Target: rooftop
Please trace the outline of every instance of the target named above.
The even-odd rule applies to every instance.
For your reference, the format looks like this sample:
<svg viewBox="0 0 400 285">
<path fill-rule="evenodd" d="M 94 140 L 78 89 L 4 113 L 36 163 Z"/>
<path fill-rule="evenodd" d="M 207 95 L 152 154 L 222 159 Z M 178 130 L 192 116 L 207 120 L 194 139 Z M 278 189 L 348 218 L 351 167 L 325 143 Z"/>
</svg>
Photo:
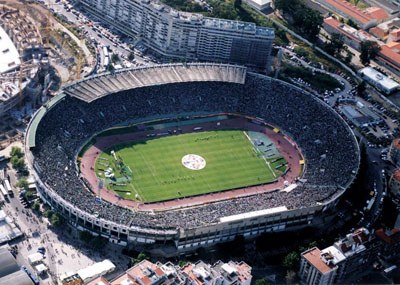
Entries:
<svg viewBox="0 0 400 285">
<path fill-rule="evenodd" d="M 366 67 L 362 69 L 361 68 L 360 73 L 374 81 L 378 83 L 385 88 L 389 90 L 399 88 L 400 86 L 399 84 L 385 75 L 371 67 Z"/>
<path fill-rule="evenodd" d="M 1 26 L 0 29 L 0 74 L 15 69 L 21 64 L 19 54 L 14 44 L 6 32 Z"/>
<path fill-rule="evenodd" d="M 319 271 L 323 274 L 329 273 L 330 272 L 334 270 L 336 270 L 336 266 L 332 264 L 328 264 L 324 262 L 321 258 L 321 252 L 318 248 L 314 247 L 302 253 L 302 256 Z"/>
<path fill-rule="evenodd" d="M 393 173 L 392 175 L 393 179 L 398 180 L 396 181 L 400 181 L 400 169 L 396 169 Z"/>
<path fill-rule="evenodd" d="M 373 19 L 371 16 L 364 11 L 360 9 L 348 2 L 344 0 L 326 0 L 324 1 L 333 7 L 334 7 L 338 10 L 347 15 L 351 18 L 363 24 L 367 24 L 371 22 Z"/>
</svg>

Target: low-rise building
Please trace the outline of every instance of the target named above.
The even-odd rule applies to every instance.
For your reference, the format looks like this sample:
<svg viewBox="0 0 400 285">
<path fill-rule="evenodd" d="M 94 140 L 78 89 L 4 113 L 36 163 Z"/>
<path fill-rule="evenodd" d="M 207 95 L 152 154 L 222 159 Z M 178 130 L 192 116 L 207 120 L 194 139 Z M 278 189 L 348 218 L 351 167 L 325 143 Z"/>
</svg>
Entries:
<svg viewBox="0 0 400 285">
<path fill-rule="evenodd" d="M 389 16 L 383 8 L 377 7 L 370 7 L 366 9 L 361 9 L 355 6 L 349 2 L 344 0 L 318 0 L 319 3 L 327 8 L 331 11 L 337 14 L 346 19 L 350 19 L 363 29 L 366 30 L 377 25 L 377 24 L 386 20 Z"/>
<path fill-rule="evenodd" d="M 200 284 L 209 285 L 215 284 L 226 285 L 230 284 L 245 285 L 250 285 L 252 278 L 250 266 L 243 262 L 238 262 L 230 261 L 226 263 L 219 261 L 212 265 L 199 261 L 195 263 L 189 263 L 182 267 L 176 266 L 169 262 L 163 264 L 158 262 L 154 263 L 147 260 L 143 260 L 129 269 L 124 273 L 113 280 L 109 281 L 101 275 L 87 284 L 92 285 L 110 285 L 135 284 L 139 285 L 168 284 L 179 284 L 196 285 Z"/>
<path fill-rule="evenodd" d="M 363 79 L 380 90 L 381 91 L 388 95 L 400 89 L 400 85 L 396 82 L 387 76 L 378 71 L 371 67 L 366 67 L 360 70 L 359 69 L 359 73 Z"/>
</svg>

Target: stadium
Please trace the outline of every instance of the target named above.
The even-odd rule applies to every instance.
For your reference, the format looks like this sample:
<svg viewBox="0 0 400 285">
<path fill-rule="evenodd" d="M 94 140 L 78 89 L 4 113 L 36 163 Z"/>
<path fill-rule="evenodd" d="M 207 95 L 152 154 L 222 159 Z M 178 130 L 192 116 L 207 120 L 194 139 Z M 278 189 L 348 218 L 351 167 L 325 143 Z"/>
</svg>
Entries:
<svg viewBox="0 0 400 285">
<path fill-rule="evenodd" d="M 101 235 L 118 244 L 146 244 L 158 248 L 172 247 L 177 252 L 189 251 L 234 239 L 238 235 L 254 237 L 266 232 L 297 230 L 306 227 L 323 227 L 325 214 L 334 214 L 336 205 L 340 197 L 352 183 L 358 172 L 360 158 L 358 145 L 354 135 L 343 119 L 332 109 L 308 93 L 287 83 L 247 71 L 246 67 L 224 64 L 192 63 L 163 65 L 121 70 L 111 73 L 93 76 L 64 87 L 62 91 L 35 113 L 27 129 L 25 151 L 30 169 L 38 182 L 38 189 L 42 199 L 80 230 L 85 229 Z M 277 177 L 256 177 L 260 183 L 254 183 L 254 179 L 221 185 L 214 173 L 200 181 L 210 189 L 196 189 L 187 193 L 179 191 L 161 198 L 160 188 L 154 195 L 143 196 L 152 190 L 129 192 L 131 197 L 116 194 L 119 189 L 111 189 L 109 177 L 115 175 L 121 180 L 120 173 L 115 173 L 115 164 L 124 161 L 121 169 L 129 169 L 133 180 L 148 171 L 134 165 L 149 146 L 153 154 L 155 148 L 168 159 L 171 152 L 174 163 L 182 163 L 180 171 L 191 171 L 190 177 L 219 165 L 208 152 L 223 155 L 217 160 L 233 167 L 231 175 L 220 179 L 229 182 L 234 177 L 249 178 L 258 166 L 264 169 L 277 161 L 259 162 L 264 153 L 244 156 L 249 146 L 269 146 L 263 152 L 267 153 L 275 146 L 280 163 L 270 168 L 272 175 L 278 173 Z M 204 141 L 220 138 L 228 145 L 237 138 L 238 143 L 243 145 L 243 151 L 230 151 L 239 144 L 215 149 L 216 143 L 203 150 Z M 224 161 L 233 153 L 240 153 L 246 161 L 244 168 L 235 168 L 235 159 Z M 164 181 L 157 181 L 158 173 L 136 187 L 150 187 L 146 181 L 167 185 L 166 192 L 176 189 Z M 177 154 L 162 147 L 173 144 L 185 147 L 185 151 Z M 124 160 L 130 157 L 122 154 L 127 148 L 138 152 L 130 163 Z M 193 153 L 187 146 L 189 141 L 200 142 Z M 157 157 L 155 164 L 149 165 L 149 169 L 165 163 Z M 242 134 L 251 137 L 246 146 Z M 184 165 L 200 169 L 196 170 L 184 169 Z M 125 182 L 118 182 L 118 186 L 125 187 Z M 228 169 L 219 174 L 230 174 Z M 253 164 L 252 171 L 245 172 Z M 115 159 L 114 166 L 109 166 Z"/>
</svg>

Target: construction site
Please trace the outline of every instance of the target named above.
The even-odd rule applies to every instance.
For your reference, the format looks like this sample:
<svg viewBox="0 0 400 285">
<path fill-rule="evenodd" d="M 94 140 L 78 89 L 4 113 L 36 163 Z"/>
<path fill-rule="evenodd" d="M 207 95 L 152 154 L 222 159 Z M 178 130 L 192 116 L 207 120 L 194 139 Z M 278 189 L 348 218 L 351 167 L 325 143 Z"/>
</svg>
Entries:
<svg viewBox="0 0 400 285">
<path fill-rule="evenodd" d="M 94 63 L 93 55 L 94 51 L 89 51 L 85 44 L 79 25 L 69 25 L 58 18 L 47 8 L 43 4 L 33 3 L 24 3 L 16 1 L 4 1 L 0 6 L 0 119 L 0 150 L 13 142 L 21 139 L 23 135 L 23 129 L 33 113 L 44 103 L 55 94 L 62 84 L 81 78 L 81 69 Z"/>
</svg>

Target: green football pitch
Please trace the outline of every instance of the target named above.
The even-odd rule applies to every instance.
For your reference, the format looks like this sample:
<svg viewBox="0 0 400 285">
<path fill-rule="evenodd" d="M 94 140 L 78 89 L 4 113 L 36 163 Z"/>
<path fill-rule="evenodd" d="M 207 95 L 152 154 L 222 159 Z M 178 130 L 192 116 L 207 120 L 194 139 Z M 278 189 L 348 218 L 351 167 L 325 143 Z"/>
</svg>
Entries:
<svg viewBox="0 0 400 285">
<path fill-rule="evenodd" d="M 95 168 L 97 177 L 105 181 L 105 187 L 126 199 L 139 200 L 145 202 L 155 202 L 185 197 L 260 184 L 274 181 L 285 170 L 280 168 L 276 158 L 267 158 L 255 148 L 244 131 L 232 130 L 221 130 L 195 133 L 191 133 L 152 139 L 145 141 L 121 144 L 105 151 L 97 159 Z M 195 154 L 203 157 L 206 163 L 205 168 L 198 170 L 193 170 L 183 166 L 182 157 L 188 154 Z M 115 175 L 112 179 L 104 177 L 107 170 Z"/>
</svg>

